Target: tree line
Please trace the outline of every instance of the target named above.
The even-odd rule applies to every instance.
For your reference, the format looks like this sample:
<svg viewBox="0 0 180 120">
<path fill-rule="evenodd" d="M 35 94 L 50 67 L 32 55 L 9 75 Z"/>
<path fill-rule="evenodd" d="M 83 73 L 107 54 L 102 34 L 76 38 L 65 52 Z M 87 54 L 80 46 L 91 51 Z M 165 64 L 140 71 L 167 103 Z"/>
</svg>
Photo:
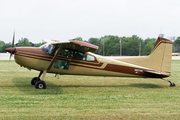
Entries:
<svg viewBox="0 0 180 120">
<path fill-rule="evenodd" d="M 30 42 L 28 38 L 22 38 L 18 40 L 18 43 L 15 43 L 14 47 L 38 47 L 44 44 L 45 44 L 45 42 L 35 43 Z M 11 42 L 9 43 L 5 43 L 4 41 L 0 40 L 0 53 L 5 53 L 6 52 L 5 49 L 8 48 L 12 47 L 12 43 Z"/>
<path fill-rule="evenodd" d="M 71 39 L 68 41 L 78 40 L 76 41 L 81 41 L 93 44 L 99 46 L 99 49 L 94 52 L 97 54 L 107 56 L 119 56 L 120 54 L 123 56 L 139 56 L 137 55 L 145 56 L 150 54 L 154 46 L 157 39 L 158 38 L 148 38 L 144 40 L 136 35 L 132 35 L 131 37 L 124 37 L 126 36 L 121 37 L 112 35 L 107 35 L 100 38 L 91 38 L 87 40 L 83 40 L 81 37 L 73 38 L 75 39 Z M 14 45 L 17 47 L 25 46 L 38 47 L 46 43 L 43 42 L 37 43 L 34 43 L 30 42 L 28 38 L 22 38 Z M 5 43 L 4 41 L 0 40 L 0 52 L 6 52 L 5 49 L 11 47 L 12 45 L 12 43 Z M 173 43 L 173 52 L 180 52 L 180 37 L 178 37 Z"/>
</svg>

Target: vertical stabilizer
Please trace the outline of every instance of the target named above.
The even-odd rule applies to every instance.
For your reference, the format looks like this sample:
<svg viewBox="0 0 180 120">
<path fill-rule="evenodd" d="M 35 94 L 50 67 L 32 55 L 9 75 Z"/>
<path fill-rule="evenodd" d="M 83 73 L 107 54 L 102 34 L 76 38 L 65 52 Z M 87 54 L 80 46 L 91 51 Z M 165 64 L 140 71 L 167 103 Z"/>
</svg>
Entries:
<svg viewBox="0 0 180 120">
<path fill-rule="evenodd" d="M 150 55 L 148 56 L 135 57 L 129 58 L 120 58 L 116 60 L 118 60 L 126 62 L 137 65 L 148 68 L 163 72 L 167 73 L 171 73 L 171 61 L 172 55 L 171 57 L 172 51 L 172 41 L 171 41 L 165 38 L 159 37 L 158 38 L 152 51 Z"/>
<path fill-rule="evenodd" d="M 151 54 L 149 56 L 155 59 L 157 61 L 154 61 L 153 65 L 155 69 L 163 72 L 170 73 L 171 71 L 171 66 L 172 50 L 172 41 L 169 40 L 164 38 L 159 37 L 153 49 Z M 155 67 L 156 66 L 158 67 Z"/>
</svg>

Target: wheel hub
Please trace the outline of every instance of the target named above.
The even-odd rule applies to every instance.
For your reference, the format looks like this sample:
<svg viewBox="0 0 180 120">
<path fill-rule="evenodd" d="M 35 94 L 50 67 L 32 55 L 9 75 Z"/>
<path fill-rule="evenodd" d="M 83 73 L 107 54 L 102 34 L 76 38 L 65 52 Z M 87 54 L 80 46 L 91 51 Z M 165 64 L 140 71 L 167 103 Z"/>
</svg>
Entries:
<svg viewBox="0 0 180 120">
<path fill-rule="evenodd" d="M 40 83 L 38 86 L 41 90 L 44 86 L 44 85 Z"/>
</svg>

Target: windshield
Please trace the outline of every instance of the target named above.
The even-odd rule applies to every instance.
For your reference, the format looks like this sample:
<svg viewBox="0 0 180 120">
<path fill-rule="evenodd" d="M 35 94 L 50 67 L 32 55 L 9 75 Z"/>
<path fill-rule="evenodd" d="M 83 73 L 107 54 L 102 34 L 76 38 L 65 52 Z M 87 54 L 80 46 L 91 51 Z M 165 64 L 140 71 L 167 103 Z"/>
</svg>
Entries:
<svg viewBox="0 0 180 120">
<path fill-rule="evenodd" d="M 52 52 L 53 45 L 49 44 L 51 43 L 47 43 L 45 44 L 41 46 L 40 45 L 41 50 L 47 53 L 51 54 Z"/>
</svg>

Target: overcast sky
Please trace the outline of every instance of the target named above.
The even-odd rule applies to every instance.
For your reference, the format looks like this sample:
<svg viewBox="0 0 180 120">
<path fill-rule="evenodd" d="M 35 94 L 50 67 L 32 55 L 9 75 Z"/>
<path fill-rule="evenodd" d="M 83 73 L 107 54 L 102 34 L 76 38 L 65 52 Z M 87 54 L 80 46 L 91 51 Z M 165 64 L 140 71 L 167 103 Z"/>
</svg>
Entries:
<svg viewBox="0 0 180 120">
<path fill-rule="evenodd" d="M 23 38 L 27 38 L 31 41 L 35 43 L 39 43 L 43 39 L 54 39 L 62 41 L 67 41 L 74 38 L 78 37 L 82 37 L 84 41 L 92 37 L 99 38 L 106 35 L 128 36 L 137 35 L 144 39 L 149 37 L 153 38 L 157 38 L 160 33 L 163 33 L 167 37 L 175 35 L 176 36 L 180 36 L 180 0 L 0 0 L 0 39 L 7 43 L 12 41 L 13 33 L 15 29 L 16 35 L 16 42 L 23 37 Z"/>
</svg>

